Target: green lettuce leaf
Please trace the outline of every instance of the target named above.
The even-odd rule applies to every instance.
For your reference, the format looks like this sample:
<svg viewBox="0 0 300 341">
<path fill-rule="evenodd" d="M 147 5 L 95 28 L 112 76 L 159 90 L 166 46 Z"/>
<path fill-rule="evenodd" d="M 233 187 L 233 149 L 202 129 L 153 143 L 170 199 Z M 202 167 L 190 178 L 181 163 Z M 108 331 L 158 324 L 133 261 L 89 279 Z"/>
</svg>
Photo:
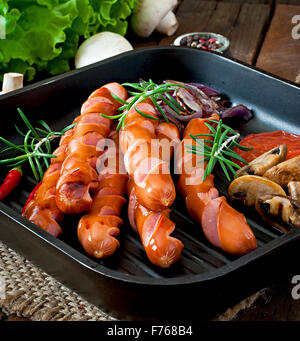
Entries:
<svg viewBox="0 0 300 341">
<path fill-rule="evenodd" d="M 27 81 L 33 80 L 37 72 L 42 71 L 53 75 L 69 71 L 74 65 L 74 58 L 81 41 L 98 32 L 105 31 L 112 31 L 125 36 L 128 27 L 127 19 L 131 14 L 138 0 L 0 0 L 0 16 L 5 19 L 5 39 L 0 39 L 0 74 L 7 72 L 19 72 L 24 74 Z"/>
</svg>

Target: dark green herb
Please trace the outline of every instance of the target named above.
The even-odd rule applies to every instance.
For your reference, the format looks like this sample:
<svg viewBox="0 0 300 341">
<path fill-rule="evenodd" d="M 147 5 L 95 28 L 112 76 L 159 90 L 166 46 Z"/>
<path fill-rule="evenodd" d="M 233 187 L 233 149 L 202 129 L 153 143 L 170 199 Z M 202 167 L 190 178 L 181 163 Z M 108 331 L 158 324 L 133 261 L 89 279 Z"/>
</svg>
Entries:
<svg viewBox="0 0 300 341">
<path fill-rule="evenodd" d="M 120 128 L 125 126 L 125 118 L 131 108 L 134 107 L 137 112 L 141 115 L 145 117 L 150 119 L 157 120 L 157 117 L 152 116 L 148 115 L 137 109 L 136 105 L 141 102 L 149 98 L 150 98 L 158 111 L 162 116 L 166 122 L 170 122 L 169 121 L 159 103 L 163 102 L 175 111 L 179 115 L 181 115 L 181 112 L 185 110 L 180 105 L 168 92 L 171 91 L 178 91 L 180 87 L 184 87 L 183 85 L 179 85 L 174 83 L 166 83 L 159 85 L 155 84 L 151 79 L 147 83 L 146 81 L 139 83 L 123 83 L 122 86 L 130 87 L 138 91 L 129 91 L 129 94 L 133 96 L 132 100 L 129 102 L 123 100 L 111 92 L 111 96 L 118 101 L 123 104 L 118 110 L 123 112 L 120 114 L 112 116 L 101 114 L 104 117 L 111 119 L 118 119 L 119 122 L 116 128 L 118 132 Z"/>
<path fill-rule="evenodd" d="M 25 134 L 15 125 L 17 132 L 24 137 L 23 145 L 17 145 L 9 141 L 2 137 L 0 137 L 0 141 L 6 144 L 8 147 L 3 149 L 0 154 L 13 150 L 18 152 L 22 155 L 0 160 L 0 164 L 4 164 L 8 167 L 15 167 L 21 165 L 26 162 L 29 162 L 31 168 L 34 176 L 37 181 L 41 181 L 44 174 L 44 170 L 49 167 L 49 159 L 57 157 L 51 153 L 51 141 L 62 136 L 65 132 L 74 127 L 76 123 L 68 126 L 58 132 L 52 130 L 46 122 L 41 120 L 37 122 L 41 127 L 34 127 L 19 107 L 18 112 L 28 130 Z"/>
<path fill-rule="evenodd" d="M 206 120 L 218 125 L 214 128 L 210 123 L 205 122 L 205 125 L 210 129 L 211 133 L 209 134 L 204 134 L 190 135 L 193 140 L 198 144 L 198 146 L 188 145 L 186 150 L 189 152 L 200 155 L 205 157 L 198 162 L 207 162 L 203 177 L 203 182 L 207 176 L 211 174 L 216 164 L 219 163 L 228 181 L 231 180 L 228 170 L 232 173 L 235 178 L 237 175 L 235 169 L 240 169 L 240 166 L 228 158 L 236 159 L 244 164 L 248 164 L 241 156 L 232 150 L 232 148 L 236 147 L 242 150 L 251 150 L 252 148 L 245 147 L 236 142 L 240 135 L 235 130 L 228 126 L 223 124 L 221 119 L 218 121 L 210 119 Z M 208 140 L 201 137 L 207 137 L 208 136 L 214 139 L 212 140 Z M 211 144 L 211 146 L 204 144 L 205 142 Z"/>
</svg>

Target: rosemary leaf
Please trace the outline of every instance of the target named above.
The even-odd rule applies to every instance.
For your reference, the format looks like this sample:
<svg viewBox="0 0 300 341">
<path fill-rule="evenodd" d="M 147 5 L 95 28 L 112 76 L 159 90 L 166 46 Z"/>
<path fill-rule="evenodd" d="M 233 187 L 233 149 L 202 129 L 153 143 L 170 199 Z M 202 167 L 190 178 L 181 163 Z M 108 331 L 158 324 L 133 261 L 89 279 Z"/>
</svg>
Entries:
<svg viewBox="0 0 300 341">
<path fill-rule="evenodd" d="M 113 98 L 119 102 L 124 104 L 128 104 L 129 103 L 124 100 L 120 98 L 112 92 L 110 93 Z"/>
<path fill-rule="evenodd" d="M 23 136 L 25 137 L 25 134 L 20 130 L 16 124 L 14 126 L 18 133 Z"/>
<path fill-rule="evenodd" d="M 213 134 L 216 134 L 216 131 L 209 123 L 205 122 L 203 123 L 211 130 Z"/>
<path fill-rule="evenodd" d="M 37 167 L 39 174 L 39 180 L 42 181 L 44 173 L 42 167 L 38 158 L 36 158 L 34 159 L 37 166 Z"/>
<path fill-rule="evenodd" d="M 232 173 L 235 179 L 236 178 L 238 177 L 235 171 L 231 165 L 229 164 L 227 165 L 229 169 Z"/>
<path fill-rule="evenodd" d="M 33 161 L 32 160 L 31 154 L 29 153 L 28 144 L 28 139 L 32 131 L 30 130 L 29 130 L 26 135 L 24 141 L 24 147 L 26 154 L 27 152 L 28 160 L 30 165 L 34 176 L 37 181 L 39 180 L 38 174 Z"/>
<path fill-rule="evenodd" d="M 209 128 L 211 133 L 205 134 L 190 135 L 197 144 L 203 143 L 203 147 L 188 145 L 186 150 L 191 153 L 204 156 L 204 159 L 199 162 L 207 161 L 207 162 L 203 177 L 203 182 L 209 174 L 211 174 L 216 164 L 219 163 L 227 179 L 230 181 L 230 176 L 227 168 L 236 177 L 236 173 L 234 169 L 238 169 L 242 168 L 230 159 L 234 159 L 243 163 L 244 164 L 248 163 L 238 154 L 232 150 L 232 146 L 241 146 L 234 140 L 240 137 L 238 133 L 228 126 L 224 125 L 221 119 L 219 121 L 207 119 L 210 121 L 217 124 L 216 130 L 211 124 L 204 122 L 205 125 Z M 205 139 L 206 136 L 213 137 L 213 141 Z M 211 144 L 211 146 L 207 146 L 207 142 Z M 244 149 L 244 146 L 240 147 Z M 245 147 L 249 150 L 250 148 Z"/>
<path fill-rule="evenodd" d="M 28 161 L 26 160 L 28 159 L 23 159 L 23 160 L 7 165 L 5 166 L 8 167 L 13 168 L 22 164 Z"/>
<path fill-rule="evenodd" d="M 192 136 L 199 137 L 204 136 L 213 137 L 214 139 L 214 134 L 197 134 Z"/>
<path fill-rule="evenodd" d="M 49 132 L 51 132 L 52 131 L 48 124 L 44 121 L 43 120 L 39 120 L 37 123 L 41 125 Z"/>
<path fill-rule="evenodd" d="M 150 97 L 153 103 L 157 109 L 163 117 L 168 124 L 169 122 L 169 121 L 165 113 L 158 104 L 154 96 L 152 96 Z"/>
<path fill-rule="evenodd" d="M 230 157 L 235 159 L 241 162 L 246 165 L 249 163 L 245 160 L 238 154 L 232 151 L 223 150 L 223 153 L 226 155 L 230 156 Z"/>
<path fill-rule="evenodd" d="M 234 167 L 238 169 L 242 168 L 241 167 L 232 161 L 228 159 L 220 157 L 218 154 L 217 156 L 214 156 L 220 160 L 224 161 L 228 164 L 229 164 Z"/>
<path fill-rule="evenodd" d="M 24 148 L 20 147 L 21 146 L 16 145 L 2 137 L 0 137 L 0 141 L 1 141 L 10 146 L 14 148 L 19 151 L 24 152 L 25 152 Z"/>
<path fill-rule="evenodd" d="M 25 159 L 26 161 L 27 157 L 26 155 L 22 155 L 20 156 L 19 156 L 7 159 L 1 160 L 0 159 L 0 164 L 10 163 L 16 161 L 17 161 Z"/>
<path fill-rule="evenodd" d="M 48 134 L 48 131 L 45 130 L 38 127 L 36 128 L 37 132 L 39 132 L 46 135 Z"/>
<path fill-rule="evenodd" d="M 252 147 L 248 147 L 241 145 L 234 141 L 231 143 L 239 149 L 245 151 L 249 151 L 253 149 Z"/>
<path fill-rule="evenodd" d="M 171 102 L 162 95 L 160 95 L 160 99 L 163 101 L 172 109 L 179 115 L 181 115 L 181 114 L 177 107 Z"/>
<path fill-rule="evenodd" d="M 22 119 L 30 131 L 32 132 L 36 139 L 40 140 L 41 139 L 34 128 L 33 127 L 25 115 L 22 111 L 22 110 L 18 108 L 19 109 L 17 109 Z"/>
<path fill-rule="evenodd" d="M 115 119 L 119 118 L 123 116 L 123 113 L 122 113 L 118 115 L 115 115 L 111 116 L 113 115 L 109 115 L 103 114 L 101 113 L 100 115 L 105 118 L 110 119 Z"/>
<path fill-rule="evenodd" d="M 142 116 L 146 118 L 152 119 L 154 120 L 158 120 L 158 118 L 154 116 L 149 115 L 145 113 L 140 110 L 135 106 L 134 105 L 134 109 Z"/>
<path fill-rule="evenodd" d="M 141 84 L 139 83 L 122 83 L 124 84 L 120 84 L 125 87 L 126 86 L 131 87 L 138 90 L 142 91 L 145 89 L 139 85 Z"/>
<path fill-rule="evenodd" d="M 231 180 L 225 165 L 223 161 L 219 160 L 218 160 L 220 165 L 221 165 L 223 171 L 225 175 L 229 182 Z"/>
<path fill-rule="evenodd" d="M 184 111 L 185 110 L 172 96 L 171 97 L 167 91 L 165 94 L 170 101 L 176 106 L 177 106 L 177 107 L 180 111 Z"/>
<path fill-rule="evenodd" d="M 63 134 L 77 125 L 77 123 L 72 123 L 74 124 L 69 125 L 60 131 L 61 134 L 63 135 Z"/>
</svg>

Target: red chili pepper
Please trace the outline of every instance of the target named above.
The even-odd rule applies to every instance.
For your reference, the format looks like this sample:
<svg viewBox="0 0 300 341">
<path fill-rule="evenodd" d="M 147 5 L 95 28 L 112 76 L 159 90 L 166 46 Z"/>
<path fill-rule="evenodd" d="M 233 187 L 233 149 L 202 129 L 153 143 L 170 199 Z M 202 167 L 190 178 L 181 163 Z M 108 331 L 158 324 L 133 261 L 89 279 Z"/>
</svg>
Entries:
<svg viewBox="0 0 300 341">
<path fill-rule="evenodd" d="M 16 167 L 9 171 L 9 172 L 6 176 L 1 186 L 0 187 L 0 200 L 2 200 L 8 195 L 12 192 L 12 190 L 16 188 L 20 181 L 22 177 L 22 172 L 20 167 Z"/>
<path fill-rule="evenodd" d="M 24 216 L 26 208 L 30 201 L 33 199 L 36 192 L 40 186 L 41 184 L 41 182 L 39 182 L 34 188 L 30 194 L 29 195 L 23 208 L 21 215 Z"/>
</svg>

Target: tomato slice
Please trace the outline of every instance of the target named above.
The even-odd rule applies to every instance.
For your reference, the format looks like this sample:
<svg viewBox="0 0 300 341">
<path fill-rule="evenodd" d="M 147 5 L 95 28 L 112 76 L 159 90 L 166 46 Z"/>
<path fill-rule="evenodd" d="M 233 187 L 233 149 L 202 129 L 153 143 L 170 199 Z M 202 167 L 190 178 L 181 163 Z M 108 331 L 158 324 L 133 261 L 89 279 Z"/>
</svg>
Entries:
<svg viewBox="0 0 300 341">
<path fill-rule="evenodd" d="M 273 132 L 268 132 L 256 134 L 251 134 L 241 140 L 240 144 L 247 147 L 252 147 L 253 149 L 249 151 L 243 151 L 237 148 L 233 149 L 237 153 L 245 160 L 249 163 L 256 158 L 266 152 L 282 144 L 287 144 L 287 159 L 300 155 L 300 135 L 290 133 L 283 131 L 275 131 Z M 235 160 L 235 162 L 241 166 L 244 165 L 240 162 Z"/>
</svg>

